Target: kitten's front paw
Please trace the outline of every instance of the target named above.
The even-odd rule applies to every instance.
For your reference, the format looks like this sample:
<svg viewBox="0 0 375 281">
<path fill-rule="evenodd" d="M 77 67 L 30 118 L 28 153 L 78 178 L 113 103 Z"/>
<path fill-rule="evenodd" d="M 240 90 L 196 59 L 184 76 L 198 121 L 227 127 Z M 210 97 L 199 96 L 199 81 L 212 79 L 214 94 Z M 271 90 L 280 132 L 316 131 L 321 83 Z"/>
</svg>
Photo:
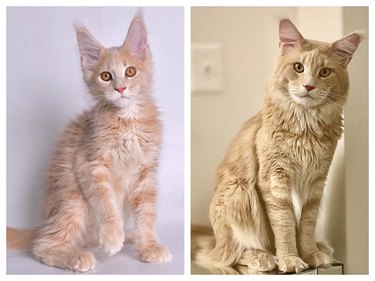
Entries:
<svg viewBox="0 0 375 281">
<path fill-rule="evenodd" d="M 119 225 L 115 224 L 105 224 L 99 232 L 99 244 L 100 248 L 101 248 L 111 256 L 112 255 L 118 252 L 122 249 L 124 240 L 125 238 L 123 227 Z"/>
<path fill-rule="evenodd" d="M 141 246 L 138 251 L 140 258 L 141 261 L 145 262 L 156 263 L 160 263 L 169 262 L 172 258 L 172 256 L 169 251 L 166 247 L 160 244 L 154 244 L 143 246 Z"/>
<path fill-rule="evenodd" d="M 330 266 L 334 261 L 333 257 L 330 256 L 326 254 L 321 251 L 317 251 L 313 253 L 304 258 L 304 261 L 308 263 L 311 267 L 316 268 L 321 267 L 325 267 L 323 268 Z"/>
<path fill-rule="evenodd" d="M 286 256 L 284 257 L 278 257 L 278 267 L 281 272 L 294 272 L 298 273 L 305 269 L 307 269 L 309 266 L 303 260 L 296 256 Z"/>
</svg>

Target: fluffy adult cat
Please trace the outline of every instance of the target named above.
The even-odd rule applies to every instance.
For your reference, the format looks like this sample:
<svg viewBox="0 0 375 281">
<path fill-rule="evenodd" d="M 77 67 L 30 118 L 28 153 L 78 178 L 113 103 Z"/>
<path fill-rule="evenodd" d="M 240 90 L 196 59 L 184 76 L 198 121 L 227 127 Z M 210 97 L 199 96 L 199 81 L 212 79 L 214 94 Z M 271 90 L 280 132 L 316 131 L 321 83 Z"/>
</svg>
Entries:
<svg viewBox="0 0 375 281">
<path fill-rule="evenodd" d="M 237 264 L 247 265 L 251 269 L 257 271 L 270 271 L 276 268 L 283 272 L 298 272 L 308 267 L 326 267 L 333 261 L 332 254 L 333 250 L 327 245 L 315 241 L 314 233 L 318 211 L 329 167 L 338 141 L 343 131 L 343 106 L 347 97 L 349 84 L 347 66 L 359 44 L 361 37 L 355 32 L 331 44 L 305 39 L 289 19 L 280 21 L 279 32 L 281 54 L 278 59 L 276 69 L 270 80 L 262 110 L 245 124 L 230 146 L 217 171 L 215 190 L 209 213 L 215 237 L 215 242 L 201 250 L 197 256 L 198 262 L 209 265 L 222 266 Z"/>
<path fill-rule="evenodd" d="M 127 36 L 122 46 L 105 49 L 83 26 L 76 26 L 76 31 L 84 79 L 95 102 L 94 106 L 71 122 L 62 134 L 48 171 L 46 199 L 44 209 L 45 222 L 37 232 L 32 244 L 32 252 L 39 261 L 48 265 L 83 272 L 92 270 L 96 263 L 94 255 L 89 251 L 89 247 L 98 246 L 111 256 L 122 249 L 125 238 L 129 238 L 128 232 L 124 232 L 125 210 L 130 210 L 134 216 L 135 226 L 135 241 L 140 260 L 147 262 L 166 262 L 172 259 L 168 249 L 159 244 L 155 232 L 155 206 L 157 187 L 157 171 L 161 132 L 161 124 L 158 116 L 158 112 L 151 95 L 153 65 L 147 39 L 145 24 L 141 15 L 136 15 L 129 28 Z M 14 243 L 18 231 L 9 229 L 8 243 Z M 32 237 L 32 233 L 23 233 Z"/>
</svg>

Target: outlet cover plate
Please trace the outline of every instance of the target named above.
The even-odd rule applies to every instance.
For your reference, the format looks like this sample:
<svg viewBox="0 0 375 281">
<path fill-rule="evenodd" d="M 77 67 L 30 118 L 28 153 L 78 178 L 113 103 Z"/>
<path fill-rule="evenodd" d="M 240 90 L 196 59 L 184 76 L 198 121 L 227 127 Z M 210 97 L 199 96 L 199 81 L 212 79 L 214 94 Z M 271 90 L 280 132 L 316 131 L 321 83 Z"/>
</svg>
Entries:
<svg viewBox="0 0 375 281">
<path fill-rule="evenodd" d="M 191 84 L 192 92 L 196 93 L 213 92 L 220 92 L 224 90 L 225 83 L 224 82 L 222 46 L 216 43 L 212 43 L 208 44 L 192 44 L 191 58 L 192 62 L 191 72 L 192 86 Z"/>
</svg>

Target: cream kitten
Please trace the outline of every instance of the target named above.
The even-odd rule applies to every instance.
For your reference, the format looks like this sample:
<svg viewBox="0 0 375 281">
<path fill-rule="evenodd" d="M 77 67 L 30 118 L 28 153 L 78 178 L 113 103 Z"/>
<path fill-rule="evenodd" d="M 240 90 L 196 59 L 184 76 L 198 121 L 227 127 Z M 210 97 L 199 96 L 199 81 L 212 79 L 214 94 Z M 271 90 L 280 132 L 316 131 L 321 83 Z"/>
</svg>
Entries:
<svg viewBox="0 0 375 281">
<path fill-rule="evenodd" d="M 349 83 L 347 67 L 361 40 L 360 35 L 354 32 L 331 44 L 305 39 L 289 19 L 280 21 L 280 48 L 281 54 L 278 59 L 276 69 L 270 80 L 262 110 L 245 124 L 230 146 L 217 171 L 215 190 L 209 212 L 216 242 L 206 241 L 206 246 L 197 254 L 197 261 L 202 264 L 217 266 L 244 265 L 255 271 L 270 271 L 276 268 L 283 272 L 298 272 L 309 267 L 327 267 L 333 262 L 332 249 L 327 245 L 316 242 L 314 234 L 317 216 L 324 186 L 337 142 L 343 132 L 343 106 L 347 97 Z"/>
<path fill-rule="evenodd" d="M 153 66 L 144 22 L 141 15 L 136 15 L 132 22 L 123 45 L 119 47 L 105 48 L 82 26 L 77 25 L 76 29 L 84 80 L 95 101 L 95 105 L 70 123 L 60 137 L 55 154 L 49 166 L 46 197 L 44 211 L 45 220 L 32 242 L 32 252 L 39 261 L 48 265 L 81 272 L 92 270 L 95 266 L 95 257 L 88 249 L 96 245 L 111 256 L 121 250 L 126 238 L 131 240 L 130 233 L 124 232 L 125 211 L 130 209 L 135 221 L 135 241 L 139 258 L 145 262 L 166 262 L 172 259 L 168 249 L 159 243 L 155 233 L 156 200 L 157 192 L 157 172 L 161 135 L 161 125 L 158 112 L 151 95 Z M 8 242 L 14 245 L 17 238 L 17 230 L 8 229 Z M 32 237 L 29 231 L 22 234 Z"/>
</svg>

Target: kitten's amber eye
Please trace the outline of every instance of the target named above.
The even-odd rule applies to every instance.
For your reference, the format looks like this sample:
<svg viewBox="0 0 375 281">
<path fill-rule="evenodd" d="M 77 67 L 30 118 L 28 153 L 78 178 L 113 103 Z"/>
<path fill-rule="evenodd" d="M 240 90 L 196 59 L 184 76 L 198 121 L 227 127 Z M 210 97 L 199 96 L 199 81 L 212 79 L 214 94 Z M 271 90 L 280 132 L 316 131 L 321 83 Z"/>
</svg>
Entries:
<svg viewBox="0 0 375 281">
<path fill-rule="evenodd" d="M 128 67 L 125 72 L 125 75 L 128 77 L 133 77 L 136 73 L 136 69 L 133 67 Z"/>
<path fill-rule="evenodd" d="M 319 75 L 324 78 L 329 76 L 331 74 L 331 70 L 329 68 L 325 67 L 320 70 Z"/>
<path fill-rule="evenodd" d="M 294 70 L 298 73 L 302 73 L 304 71 L 304 67 L 302 63 L 297 62 L 297 64 L 296 62 L 293 66 Z"/>
<path fill-rule="evenodd" d="M 106 82 L 111 80 L 112 79 L 112 75 L 108 72 L 106 72 L 108 71 L 101 73 L 101 78 L 103 81 L 107 81 Z"/>
</svg>

